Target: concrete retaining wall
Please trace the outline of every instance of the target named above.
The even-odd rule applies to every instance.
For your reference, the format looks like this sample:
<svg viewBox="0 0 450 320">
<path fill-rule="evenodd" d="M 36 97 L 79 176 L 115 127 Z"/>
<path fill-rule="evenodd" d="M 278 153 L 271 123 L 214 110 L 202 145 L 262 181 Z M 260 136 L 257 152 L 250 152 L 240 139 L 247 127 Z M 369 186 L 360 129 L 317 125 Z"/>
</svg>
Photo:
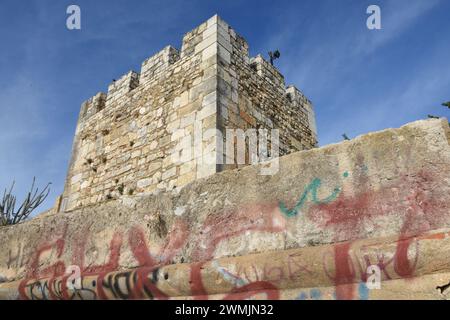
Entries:
<svg viewBox="0 0 450 320">
<path fill-rule="evenodd" d="M 257 166 L 221 173 L 190 184 L 177 193 L 166 192 L 151 196 L 130 197 L 62 214 L 49 215 L 18 225 L 0 229 L 0 276 L 5 282 L 0 287 L 0 298 L 146 298 L 157 297 L 243 298 L 259 294 L 266 297 L 286 299 L 299 298 L 442 298 L 436 287 L 449 282 L 450 252 L 447 248 L 450 223 L 450 166 L 449 127 L 445 120 L 417 121 L 402 127 L 369 134 L 350 141 L 281 157 L 279 173 L 272 176 L 261 176 Z M 84 284 L 95 284 L 96 288 L 76 295 L 65 289 L 64 273 L 70 265 L 80 267 Z M 367 263 L 378 265 L 381 270 L 382 290 L 368 290 L 362 285 Z M 131 280 L 131 292 L 116 292 Z M 296 258 L 289 262 L 292 253 Z"/>
</svg>

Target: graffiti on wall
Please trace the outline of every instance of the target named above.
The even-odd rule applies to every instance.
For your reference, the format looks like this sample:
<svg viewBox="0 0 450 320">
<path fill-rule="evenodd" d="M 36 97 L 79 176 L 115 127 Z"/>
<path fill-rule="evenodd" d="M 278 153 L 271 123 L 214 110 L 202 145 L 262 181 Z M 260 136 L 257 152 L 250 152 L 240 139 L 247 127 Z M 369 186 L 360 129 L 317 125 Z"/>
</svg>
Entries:
<svg viewBox="0 0 450 320">
<path fill-rule="evenodd" d="M 397 255 L 398 241 L 381 246 L 377 243 L 363 244 L 352 242 L 317 248 L 317 257 L 304 255 L 303 249 L 295 249 L 288 252 L 281 252 L 273 259 L 268 259 L 270 255 L 264 254 L 262 258 L 246 259 L 227 258 L 181 265 L 171 268 L 171 264 L 162 266 L 141 266 L 131 270 L 106 272 L 86 273 L 82 274 L 80 286 L 69 289 L 67 284 L 68 276 L 64 275 L 37 279 L 22 280 L 20 293 L 22 299 L 173 299 L 185 297 L 207 299 L 211 297 L 225 299 L 280 298 L 283 290 L 299 288 L 311 279 L 320 279 L 326 289 L 314 288 L 299 291 L 296 299 L 369 299 L 369 290 L 366 284 L 367 278 L 366 265 L 375 265 L 379 267 L 383 280 L 408 279 L 396 270 L 396 265 L 406 264 L 418 266 L 420 242 L 424 240 L 446 240 L 446 234 L 435 234 L 429 238 L 415 238 L 413 253 L 405 262 L 402 257 Z M 348 256 L 334 256 L 341 251 L 344 245 Z M 331 285 L 335 289 L 330 291 Z"/>
<path fill-rule="evenodd" d="M 295 205 L 292 209 L 288 209 L 284 203 L 284 202 L 280 201 L 279 204 L 280 211 L 284 213 L 288 217 L 292 217 L 298 215 L 300 211 L 304 206 L 310 197 L 310 201 L 314 204 L 318 205 L 319 204 L 325 204 L 330 202 L 336 199 L 341 192 L 343 187 L 335 187 L 331 194 L 327 197 L 323 199 L 318 199 L 318 191 L 322 184 L 322 180 L 316 177 L 312 181 L 304 190 L 301 196 Z M 349 172 L 344 172 L 342 177 L 346 178 L 349 176 Z"/>
<path fill-rule="evenodd" d="M 291 210 L 283 201 L 242 206 L 235 210 L 208 216 L 192 237 L 193 231 L 185 220 L 178 215 L 161 244 L 150 243 L 143 229 L 135 225 L 128 230 L 114 232 L 111 237 L 104 263 L 98 264 L 88 263 L 85 258 L 89 249 L 89 230 L 81 230 L 79 237 L 72 237 L 70 243 L 66 242 L 67 226 L 60 227 L 59 231 L 38 245 L 29 260 L 25 279 L 20 284 L 20 298 L 25 299 L 166 299 L 183 296 L 188 296 L 195 299 L 208 299 L 214 291 L 206 281 L 206 270 L 215 270 L 217 280 L 227 282 L 227 291 L 220 297 L 224 299 L 261 297 L 280 298 L 279 287 L 300 277 L 309 277 L 313 271 L 307 260 L 295 255 L 285 257 L 278 264 L 270 261 L 256 265 L 248 264 L 238 264 L 231 270 L 214 261 L 217 249 L 222 245 L 249 233 L 262 233 L 282 235 L 288 230 L 290 220 L 301 216 L 312 221 L 324 230 L 331 230 L 336 244 L 323 254 L 321 265 L 324 276 L 335 288 L 332 296 L 337 299 L 368 299 L 368 292 L 360 285 L 367 280 L 366 268 L 373 264 L 380 269 L 383 280 L 412 278 L 418 265 L 420 249 L 420 234 L 438 228 L 448 205 L 430 197 L 424 190 L 428 190 L 433 177 L 422 171 L 413 175 L 406 175 L 393 185 L 373 191 L 368 184 L 367 167 L 362 165 L 360 172 L 353 173 L 352 177 L 363 191 L 353 194 L 347 193 L 342 185 L 334 187 L 328 194 L 321 178 L 315 178 L 304 188 Z M 368 223 L 377 227 L 375 219 L 392 211 L 401 213 L 402 226 L 394 247 L 381 250 L 375 245 L 355 245 L 354 241 L 361 237 Z M 184 284 L 175 285 L 168 280 L 169 275 L 162 273 L 164 267 L 173 263 L 175 257 L 182 256 L 187 248 L 192 261 L 187 270 L 188 278 Z M 61 256 L 70 247 L 72 265 L 80 266 L 81 274 L 81 286 L 71 291 L 66 284 L 70 276 L 66 273 L 67 264 Z M 136 269 L 125 271 L 120 271 L 120 257 L 125 252 L 136 261 Z M 298 299 L 322 299 L 325 295 L 317 288 L 298 293 Z M 22 264 L 23 254 L 10 253 L 9 265 Z M 347 171 L 342 176 L 343 181 L 351 175 Z M 212 260 L 214 269 L 209 268 Z M 319 198 L 319 194 L 329 195 Z M 48 256 L 54 258 L 50 263 Z"/>
</svg>

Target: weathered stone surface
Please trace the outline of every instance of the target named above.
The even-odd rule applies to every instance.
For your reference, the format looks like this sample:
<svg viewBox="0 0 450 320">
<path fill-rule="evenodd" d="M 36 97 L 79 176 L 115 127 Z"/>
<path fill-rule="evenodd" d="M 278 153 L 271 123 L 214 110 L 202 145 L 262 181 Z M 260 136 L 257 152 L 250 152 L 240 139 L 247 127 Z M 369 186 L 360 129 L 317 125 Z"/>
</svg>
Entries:
<svg viewBox="0 0 450 320">
<path fill-rule="evenodd" d="M 399 240 L 395 237 L 379 238 L 312 247 L 255 254 L 237 257 L 216 259 L 199 263 L 166 265 L 158 268 L 144 266 L 119 272 L 84 274 L 82 282 L 83 289 L 75 291 L 63 287 L 68 276 L 51 277 L 6 283 L 0 286 L 0 299 L 29 298 L 34 299 L 58 298 L 65 299 L 130 299 L 134 298 L 211 299 L 238 299 L 253 298 L 286 299 L 362 299 L 442 299 L 446 296 L 436 288 L 447 284 L 450 278 L 450 229 Z M 368 266 L 380 266 L 380 286 L 376 289 L 370 289 L 365 285 L 370 274 L 366 272 Z M 408 241 L 406 248 L 403 241 Z"/>
<path fill-rule="evenodd" d="M 171 156 L 179 141 L 191 137 L 196 125 L 202 130 L 217 129 L 223 132 L 227 129 L 267 128 L 280 130 L 280 154 L 312 148 L 317 145 L 317 140 L 311 103 L 294 87 L 285 88 L 283 76 L 260 56 L 250 61 L 248 54 L 248 46 L 244 39 L 237 35 L 220 17 L 215 16 L 184 36 L 182 49 L 179 53 L 174 47 L 168 46 L 142 63 L 141 73 L 131 71 L 109 85 L 107 94 L 100 93 L 82 104 L 73 145 L 72 155 L 63 195 L 62 207 L 55 209 L 63 212 L 89 205 L 97 201 L 120 197 L 119 186 L 123 185 L 128 190 L 134 190 L 135 194 L 143 194 L 151 190 L 179 188 L 196 179 L 208 176 L 222 170 L 237 167 L 232 164 L 220 166 L 197 163 L 203 156 L 212 152 L 222 155 L 217 141 L 210 145 L 211 150 L 203 150 L 201 140 L 193 158 L 195 174 L 181 176 L 164 174 L 183 164 L 173 162 Z M 152 163 L 165 160 L 159 170 L 162 174 L 162 180 L 142 187 L 142 179 L 149 179 L 154 175 Z M 212 157 L 219 163 L 220 158 Z"/>
<path fill-rule="evenodd" d="M 18 280 L 24 285 L 41 278 L 61 277 L 69 264 L 79 266 L 86 281 L 108 273 L 136 268 L 135 272 L 148 272 L 157 268 L 171 270 L 169 276 L 178 293 L 161 284 L 161 291 L 170 296 L 186 296 L 210 294 L 213 299 L 237 292 L 239 285 L 226 284 L 224 278 L 213 279 L 217 273 L 202 271 L 203 264 L 214 267 L 218 259 L 236 257 L 237 260 L 218 260 L 221 266 L 234 273 L 238 265 L 255 263 L 257 270 L 264 270 L 264 263 L 272 263 L 264 283 L 255 282 L 248 270 L 249 286 L 237 298 L 269 288 L 272 298 L 308 297 L 312 289 L 323 288 L 322 296 L 342 299 L 357 298 L 365 259 L 387 268 L 382 273 L 386 289 L 368 292 L 368 298 L 439 298 L 432 288 L 447 283 L 449 259 L 450 200 L 448 196 L 450 189 L 450 130 L 446 119 L 415 122 L 399 128 L 372 133 L 338 144 L 291 154 L 281 158 L 279 172 L 272 176 L 261 176 L 259 166 L 250 166 L 237 170 L 226 171 L 191 183 L 180 190 L 161 192 L 157 195 L 126 196 L 127 201 L 111 201 L 62 214 L 46 215 L 18 225 L 0 228 L 0 276 L 8 281 Z M 304 283 L 294 288 L 285 280 L 279 283 L 270 279 L 281 272 L 276 264 L 291 248 L 306 256 L 297 262 L 317 274 L 313 277 L 303 273 L 295 276 Z M 192 284 L 182 282 L 187 277 L 196 279 Z M 0 294 L 13 292 L 2 288 Z"/>
</svg>

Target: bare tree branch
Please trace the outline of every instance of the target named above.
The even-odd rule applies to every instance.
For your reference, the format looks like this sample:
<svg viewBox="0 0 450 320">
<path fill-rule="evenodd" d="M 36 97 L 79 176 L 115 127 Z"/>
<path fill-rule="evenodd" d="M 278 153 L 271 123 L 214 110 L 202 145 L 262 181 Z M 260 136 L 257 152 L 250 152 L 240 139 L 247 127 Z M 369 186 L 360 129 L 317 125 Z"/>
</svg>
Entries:
<svg viewBox="0 0 450 320">
<path fill-rule="evenodd" d="M 35 176 L 32 183 L 31 189 L 28 193 L 25 199 L 17 210 L 15 209 L 16 205 L 16 197 L 12 194 L 15 183 L 14 180 L 9 191 L 6 188 L 4 191 L 2 200 L 0 202 L 0 226 L 13 225 L 21 222 L 28 218 L 33 211 L 46 199 L 50 191 L 49 187 L 51 183 L 48 183 L 43 190 L 39 193 L 39 188 L 35 188 Z"/>
</svg>

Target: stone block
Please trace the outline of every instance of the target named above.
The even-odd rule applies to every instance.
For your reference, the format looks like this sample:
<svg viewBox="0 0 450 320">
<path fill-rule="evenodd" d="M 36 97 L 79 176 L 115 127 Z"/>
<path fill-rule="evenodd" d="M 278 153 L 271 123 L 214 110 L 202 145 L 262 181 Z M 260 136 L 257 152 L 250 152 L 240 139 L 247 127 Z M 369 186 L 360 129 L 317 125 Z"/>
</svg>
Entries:
<svg viewBox="0 0 450 320">
<path fill-rule="evenodd" d="M 148 178 L 144 178 L 146 179 L 142 179 L 137 182 L 137 187 L 140 188 L 144 188 L 152 184 L 152 179 Z"/>
<path fill-rule="evenodd" d="M 173 167 L 167 170 L 162 173 L 162 179 L 163 181 L 167 180 L 167 179 L 175 176 L 176 175 L 176 171 L 177 171 L 176 167 Z"/>
</svg>

